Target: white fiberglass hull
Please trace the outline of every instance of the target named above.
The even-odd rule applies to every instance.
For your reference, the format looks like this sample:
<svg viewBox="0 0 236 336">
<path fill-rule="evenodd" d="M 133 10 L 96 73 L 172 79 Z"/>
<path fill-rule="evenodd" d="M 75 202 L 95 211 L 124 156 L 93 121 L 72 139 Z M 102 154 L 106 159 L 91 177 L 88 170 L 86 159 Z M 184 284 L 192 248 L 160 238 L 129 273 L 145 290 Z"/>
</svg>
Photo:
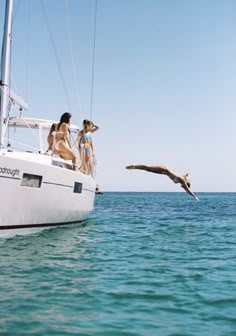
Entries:
<svg viewBox="0 0 236 336">
<path fill-rule="evenodd" d="M 59 167 L 51 164 L 52 160 L 50 156 L 32 153 L 11 153 L 6 152 L 0 154 L 0 233 L 6 230 L 12 230 L 40 228 L 54 226 L 64 225 L 86 220 L 93 209 L 94 203 L 96 183 L 92 177 L 83 174 L 79 172 L 75 172 L 69 169 Z"/>
</svg>

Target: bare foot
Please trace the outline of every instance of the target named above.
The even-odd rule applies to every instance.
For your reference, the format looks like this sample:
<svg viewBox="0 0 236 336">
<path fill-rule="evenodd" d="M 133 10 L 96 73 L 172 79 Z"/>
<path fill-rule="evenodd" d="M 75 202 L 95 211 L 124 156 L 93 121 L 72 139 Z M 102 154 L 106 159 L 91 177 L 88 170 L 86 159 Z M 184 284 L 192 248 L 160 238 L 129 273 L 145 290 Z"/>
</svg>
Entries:
<svg viewBox="0 0 236 336">
<path fill-rule="evenodd" d="M 132 163 L 132 165 L 129 165 L 124 168 L 128 169 L 135 169 L 135 167 Z"/>
</svg>

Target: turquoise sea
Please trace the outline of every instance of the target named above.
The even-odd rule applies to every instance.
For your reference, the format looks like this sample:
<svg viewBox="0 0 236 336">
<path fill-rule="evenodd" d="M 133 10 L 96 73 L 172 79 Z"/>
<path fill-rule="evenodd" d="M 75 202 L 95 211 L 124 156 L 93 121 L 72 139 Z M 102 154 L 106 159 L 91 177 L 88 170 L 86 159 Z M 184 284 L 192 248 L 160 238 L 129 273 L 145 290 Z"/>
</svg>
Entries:
<svg viewBox="0 0 236 336">
<path fill-rule="evenodd" d="M 109 335 L 212 336 L 236 336 L 236 193 L 198 193 L 201 202 L 197 202 L 185 193 L 107 193 L 96 196 L 95 209 L 90 218 L 85 223 L 68 227 L 47 229 L 31 235 L 0 238 L 0 335 L 45 335 Z"/>
</svg>

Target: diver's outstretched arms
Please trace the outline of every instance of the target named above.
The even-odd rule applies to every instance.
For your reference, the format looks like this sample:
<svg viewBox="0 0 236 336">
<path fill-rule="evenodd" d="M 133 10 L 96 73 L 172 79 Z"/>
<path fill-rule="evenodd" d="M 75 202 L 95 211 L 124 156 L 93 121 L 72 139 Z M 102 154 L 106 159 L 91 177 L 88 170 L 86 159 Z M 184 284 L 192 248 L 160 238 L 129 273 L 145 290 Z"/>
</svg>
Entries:
<svg viewBox="0 0 236 336">
<path fill-rule="evenodd" d="M 191 195 L 196 199 L 196 201 L 200 202 L 200 200 L 195 194 Z"/>
<path fill-rule="evenodd" d="M 184 190 L 194 198 L 195 198 L 196 201 L 200 202 L 199 198 L 192 192 L 186 184 L 185 185 L 183 184 L 181 185 Z"/>
</svg>

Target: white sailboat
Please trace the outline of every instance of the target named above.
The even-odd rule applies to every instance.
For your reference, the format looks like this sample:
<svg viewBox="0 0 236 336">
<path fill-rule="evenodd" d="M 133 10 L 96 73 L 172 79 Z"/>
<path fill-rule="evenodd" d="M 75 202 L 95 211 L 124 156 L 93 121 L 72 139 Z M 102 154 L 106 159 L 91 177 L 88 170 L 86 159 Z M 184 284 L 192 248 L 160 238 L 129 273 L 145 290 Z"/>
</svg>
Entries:
<svg viewBox="0 0 236 336">
<path fill-rule="evenodd" d="M 72 170 L 72 163 L 54 155 L 45 155 L 47 147 L 47 135 L 51 124 L 56 121 L 33 118 L 25 118 L 21 116 L 11 116 L 14 106 L 18 106 L 21 111 L 27 109 L 27 105 L 24 100 L 13 93 L 10 88 L 10 70 L 12 26 L 13 0 L 6 0 L 5 22 L 1 60 L 0 105 L 0 234 L 8 232 L 20 233 L 24 231 L 31 232 L 37 228 L 41 228 L 71 224 L 87 219 L 94 206 L 96 183 L 95 178 Z M 12 138 L 15 132 L 22 129 L 37 132 L 38 136 L 38 149 L 27 147 Z M 75 125 L 70 126 L 71 132 L 78 132 L 78 127 Z M 27 137 L 32 145 L 32 135 Z"/>
</svg>

